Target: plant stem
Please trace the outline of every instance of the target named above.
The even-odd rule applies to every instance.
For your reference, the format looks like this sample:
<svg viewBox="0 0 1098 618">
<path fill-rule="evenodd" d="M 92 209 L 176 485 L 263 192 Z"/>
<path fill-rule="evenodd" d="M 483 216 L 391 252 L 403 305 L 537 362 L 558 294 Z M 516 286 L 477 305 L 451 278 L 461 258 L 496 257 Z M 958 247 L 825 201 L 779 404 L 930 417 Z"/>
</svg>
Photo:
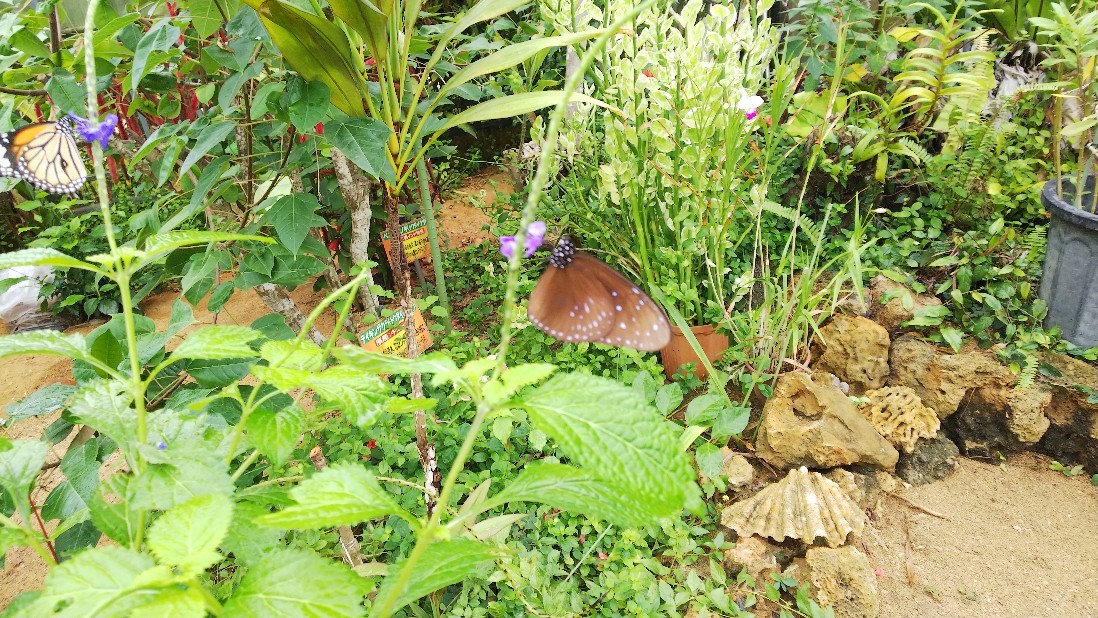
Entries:
<svg viewBox="0 0 1098 618">
<path fill-rule="evenodd" d="M 445 333 L 449 334 L 452 329 L 451 309 L 448 297 L 435 217 L 433 199 L 431 193 L 428 172 L 424 156 L 419 156 L 416 161 L 416 170 L 419 181 L 421 207 L 425 216 L 435 278 L 436 291 L 441 305 L 447 312 L 447 318 L 445 322 Z M 421 146 L 417 142 L 417 149 Z"/>
<path fill-rule="evenodd" d="M 231 478 L 233 482 L 237 481 L 255 461 L 259 458 L 260 454 L 259 450 L 253 450 L 241 463 L 233 474 Z"/>
</svg>

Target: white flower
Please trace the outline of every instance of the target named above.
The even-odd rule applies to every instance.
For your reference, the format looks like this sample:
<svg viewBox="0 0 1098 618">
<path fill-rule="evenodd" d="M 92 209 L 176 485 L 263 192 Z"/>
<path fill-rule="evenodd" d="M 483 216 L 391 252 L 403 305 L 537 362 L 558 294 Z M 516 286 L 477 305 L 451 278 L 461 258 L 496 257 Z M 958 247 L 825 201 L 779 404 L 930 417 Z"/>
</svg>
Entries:
<svg viewBox="0 0 1098 618">
<path fill-rule="evenodd" d="M 737 108 L 744 112 L 748 120 L 754 119 L 757 115 L 757 111 L 764 103 L 764 99 L 757 95 L 752 95 L 740 100 L 737 104 Z"/>
</svg>

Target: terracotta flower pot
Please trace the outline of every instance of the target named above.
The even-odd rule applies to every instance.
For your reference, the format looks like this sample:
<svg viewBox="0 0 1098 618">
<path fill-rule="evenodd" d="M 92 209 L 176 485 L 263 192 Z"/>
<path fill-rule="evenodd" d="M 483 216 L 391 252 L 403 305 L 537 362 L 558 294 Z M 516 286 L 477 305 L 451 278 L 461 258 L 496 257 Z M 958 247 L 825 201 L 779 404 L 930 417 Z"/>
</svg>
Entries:
<svg viewBox="0 0 1098 618">
<path fill-rule="evenodd" d="M 708 371 L 701 362 L 690 343 L 677 326 L 672 326 L 672 335 L 670 343 L 660 351 L 666 376 L 670 379 L 679 369 L 683 365 L 690 362 L 696 363 L 694 373 L 701 379 L 707 379 Z M 713 361 L 720 358 L 729 345 L 728 337 L 723 334 L 716 333 L 713 326 L 704 325 L 691 327 L 692 332 L 700 345 L 708 360 Z"/>
</svg>

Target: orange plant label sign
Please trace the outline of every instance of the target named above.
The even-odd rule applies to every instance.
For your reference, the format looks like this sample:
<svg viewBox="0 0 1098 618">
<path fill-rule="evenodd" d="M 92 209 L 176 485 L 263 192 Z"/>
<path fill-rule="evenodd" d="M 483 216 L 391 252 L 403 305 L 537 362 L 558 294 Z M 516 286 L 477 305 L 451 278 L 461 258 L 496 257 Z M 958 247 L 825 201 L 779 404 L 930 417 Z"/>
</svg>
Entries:
<svg viewBox="0 0 1098 618">
<path fill-rule="evenodd" d="M 404 315 L 403 310 L 399 309 L 391 315 L 375 323 L 359 337 L 364 349 L 373 352 L 392 355 L 405 356 L 407 351 L 406 333 L 403 325 L 404 321 Z M 414 320 L 419 353 L 424 351 L 434 342 L 420 311 L 417 307 L 414 314 Z"/>
<path fill-rule="evenodd" d="M 430 248 L 426 224 L 426 219 L 421 219 L 401 225 L 400 233 L 404 248 L 405 260 L 409 262 L 430 257 Z M 387 231 L 382 231 L 382 237 L 383 245 L 388 258 L 392 260 L 389 235 Z"/>
</svg>

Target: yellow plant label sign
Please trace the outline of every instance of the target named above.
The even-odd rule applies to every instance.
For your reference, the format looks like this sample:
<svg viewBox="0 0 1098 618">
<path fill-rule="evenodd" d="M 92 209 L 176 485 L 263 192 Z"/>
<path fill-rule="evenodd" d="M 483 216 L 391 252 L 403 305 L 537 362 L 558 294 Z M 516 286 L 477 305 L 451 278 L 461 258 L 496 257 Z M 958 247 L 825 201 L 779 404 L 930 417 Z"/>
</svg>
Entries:
<svg viewBox="0 0 1098 618">
<path fill-rule="evenodd" d="M 391 315 L 373 324 L 359 337 L 364 349 L 368 351 L 392 355 L 405 356 L 407 351 L 406 333 L 403 325 L 404 321 L 404 315 L 403 310 L 399 309 Z M 416 308 L 414 316 L 419 353 L 425 351 L 433 342 L 432 338 L 420 310 Z"/>
<path fill-rule="evenodd" d="M 420 219 L 401 225 L 400 232 L 406 261 L 410 263 L 416 260 L 430 257 L 430 248 L 426 225 L 426 219 Z M 382 237 L 383 245 L 390 262 L 392 258 L 390 250 L 390 240 L 388 232 L 382 231 Z"/>
</svg>

